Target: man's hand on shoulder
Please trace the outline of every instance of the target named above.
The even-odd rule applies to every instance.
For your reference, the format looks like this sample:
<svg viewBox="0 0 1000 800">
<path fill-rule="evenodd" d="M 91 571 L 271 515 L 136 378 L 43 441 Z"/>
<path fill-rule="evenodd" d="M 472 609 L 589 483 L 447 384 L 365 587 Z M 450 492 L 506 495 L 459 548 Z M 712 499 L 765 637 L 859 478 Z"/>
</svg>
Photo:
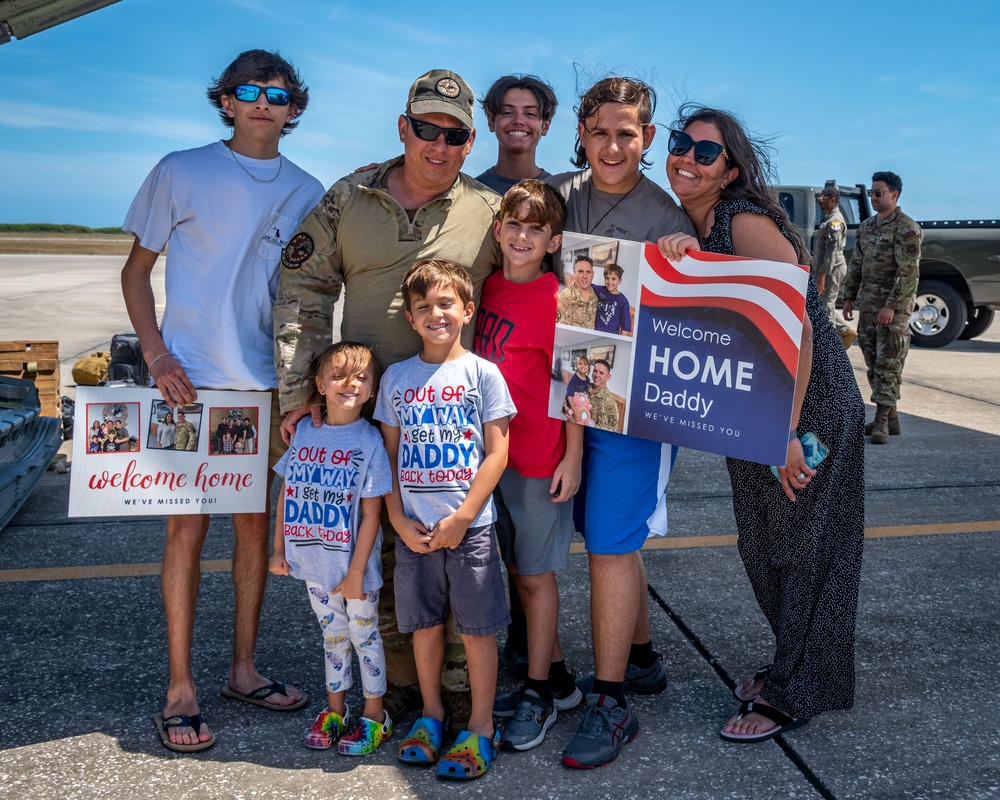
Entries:
<svg viewBox="0 0 1000 800">
<path fill-rule="evenodd" d="M 323 409 L 322 405 L 312 405 L 293 410 L 285 415 L 280 427 L 282 438 L 286 445 L 290 445 L 298 422 L 306 415 L 311 414 L 314 427 L 321 427 L 323 422 Z"/>
</svg>

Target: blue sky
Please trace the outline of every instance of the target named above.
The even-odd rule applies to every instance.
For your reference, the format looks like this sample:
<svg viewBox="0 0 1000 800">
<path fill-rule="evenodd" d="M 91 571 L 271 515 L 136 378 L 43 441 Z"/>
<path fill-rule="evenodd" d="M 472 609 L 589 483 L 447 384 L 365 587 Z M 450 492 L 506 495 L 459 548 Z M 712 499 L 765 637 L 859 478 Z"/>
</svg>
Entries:
<svg viewBox="0 0 1000 800">
<path fill-rule="evenodd" d="M 116 5 L 0 48 L 5 103 L 0 120 L 0 222 L 61 222 L 100 226 L 120 224 L 137 189 L 153 165 L 167 152 L 198 146 L 227 134 L 204 96 L 204 87 L 243 49 L 277 49 L 299 68 L 312 93 L 299 129 L 282 141 L 283 153 L 328 185 L 355 167 L 399 154 L 395 125 L 413 78 L 436 66 L 460 72 L 480 96 L 497 76 L 509 72 L 534 72 L 552 83 L 562 104 L 540 149 L 539 164 L 553 172 L 568 170 L 575 129 L 574 107 L 580 91 L 610 72 L 640 76 L 654 85 L 660 95 L 650 177 L 664 185 L 665 134 L 678 104 L 688 99 L 734 111 L 756 132 L 773 138 L 782 183 L 866 182 L 876 168 L 897 171 L 905 183 L 900 205 L 917 218 L 1000 218 L 1000 47 L 1000 2 L 888 2 L 852 4 L 716 0 L 702 3 L 618 4 L 584 2 L 543 4 L 370 2 L 337 4 L 325 0 L 124 0 Z M 465 167 L 474 176 L 495 162 L 495 142 L 477 110 L 478 139 Z"/>
</svg>

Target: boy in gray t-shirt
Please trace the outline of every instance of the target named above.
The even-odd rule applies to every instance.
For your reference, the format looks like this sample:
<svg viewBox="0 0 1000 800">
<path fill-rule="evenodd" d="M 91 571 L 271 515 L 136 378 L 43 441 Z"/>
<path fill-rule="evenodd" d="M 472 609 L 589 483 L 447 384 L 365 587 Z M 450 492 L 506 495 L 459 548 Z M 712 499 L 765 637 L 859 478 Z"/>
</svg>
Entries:
<svg viewBox="0 0 1000 800">
<path fill-rule="evenodd" d="M 422 353 L 387 369 L 376 408 L 393 473 L 393 491 L 386 499 L 390 519 L 397 533 L 395 583 L 398 630 L 411 633 L 424 703 L 422 714 L 397 750 L 401 762 L 424 765 L 438 761 L 438 775 L 449 778 L 475 778 L 485 773 L 498 753 L 499 737 L 492 720 L 498 661 L 495 634 L 510 622 L 493 524 L 492 493 L 506 465 L 508 420 L 516 411 L 499 369 L 462 348 L 461 329 L 471 321 L 474 310 L 472 281 L 464 267 L 445 260 L 429 259 L 416 262 L 407 272 L 402 288 L 407 320 L 424 341 Z M 450 607 L 468 654 L 472 709 L 467 730 L 460 732 L 453 748 L 440 755 L 445 733 L 445 711 L 441 701 L 439 680 L 445 645 L 445 621 Z"/>
</svg>

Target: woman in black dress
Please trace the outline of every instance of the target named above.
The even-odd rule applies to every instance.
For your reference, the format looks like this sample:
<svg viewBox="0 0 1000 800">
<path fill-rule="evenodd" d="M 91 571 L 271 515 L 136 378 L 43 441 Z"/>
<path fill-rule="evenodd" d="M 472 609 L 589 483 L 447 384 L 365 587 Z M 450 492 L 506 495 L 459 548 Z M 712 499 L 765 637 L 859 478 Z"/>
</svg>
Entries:
<svg viewBox="0 0 1000 800">
<path fill-rule="evenodd" d="M 726 740 L 746 742 L 762 741 L 798 726 L 822 711 L 851 708 L 854 698 L 854 630 L 864 531 L 863 401 L 841 340 L 829 322 L 814 283 L 810 277 L 786 464 L 777 482 L 766 465 L 728 458 L 741 556 L 757 600 L 774 633 L 777 645 L 772 663 L 745 678 L 734 692 L 743 705 L 719 733 Z M 670 139 L 667 175 L 673 191 L 697 229 L 700 240 L 677 233 L 659 240 L 661 253 L 676 261 L 688 248 L 789 263 L 808 263 L 809 254 L 768 184 L 771 170 L 765 147 L 751 140 L 734 116 L 711 108 L 684 106 Z M 813 431 L 830 451 L 815 471 L 806 465 L 799 436 Z"/>
</svg>

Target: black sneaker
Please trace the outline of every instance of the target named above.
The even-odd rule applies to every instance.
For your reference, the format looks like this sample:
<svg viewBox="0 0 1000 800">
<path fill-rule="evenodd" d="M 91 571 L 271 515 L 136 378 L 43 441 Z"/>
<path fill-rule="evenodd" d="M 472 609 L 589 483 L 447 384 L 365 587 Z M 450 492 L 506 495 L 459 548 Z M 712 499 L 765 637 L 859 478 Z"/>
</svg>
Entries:
<svg viewBox="0 0 1000 800">
<path fill-rule="evenodd" d="M 509 631 L 504 648 L 504 653 L 510 670 L 514 677 L 520 680 L 526 679 L 528 667 L 528 644 L 526 632 L 517 632 L 513 633 Z"/>
<path fill-rule="evenodd" d="M 642 695 L 650 695 L 659 693 L 667 689 L 667 679 L 662 662 L 662 658 L 659 653 L 655 653 L 655 662 L 647 668 L 640 668 L 630 663 L 626 667 L 624 679 L 624 691 L 629 694 Z M 588 695 L 592 692 L 595 678 L 594 674 L 589 674 L 576 680 L 576 684 L 583 694 Z"/>
<path fill-rule="evenodd" d="M 501 738 L 501 748 L 511 750 L 527 750 L 537 746 L 544 740 L 546 732 L 557 719 L 557 711 L 552 703 L 545 703 L 537 693 L 530 689 L 524 689 L 520 694 L 520 698 L 512 720 L 506 725 Z"/>
<path fill-rule="evenodd" d="M 639 731 L 639 722 L 627 700 L 624 707 L 618 705 L 614 699 L 606 695 L 588 694 L 586 698 L 587 710 L 575 735 L 566 747 L 562 755 L 563 766 L 580 769 L 588 769 L 606 765 L 617 758 L 623 745 L 634 740 Z"/>
<path fill-rule="evenodd" d="M 397 686 L 389 684 L 383 699 L 384 708 L 390 717 L 398 723 L 405 719 L 409 714 L 422 708 L 423 700 L 418 686 Z"/>
<path fill-rule="evenodd" d="M 442 693 L 442 702 L 448 715 L 453 730 L 462 730 L 467 728 L 472 711 L 471 692 L 456 692 L 445 689 Z"/>
</svg>

